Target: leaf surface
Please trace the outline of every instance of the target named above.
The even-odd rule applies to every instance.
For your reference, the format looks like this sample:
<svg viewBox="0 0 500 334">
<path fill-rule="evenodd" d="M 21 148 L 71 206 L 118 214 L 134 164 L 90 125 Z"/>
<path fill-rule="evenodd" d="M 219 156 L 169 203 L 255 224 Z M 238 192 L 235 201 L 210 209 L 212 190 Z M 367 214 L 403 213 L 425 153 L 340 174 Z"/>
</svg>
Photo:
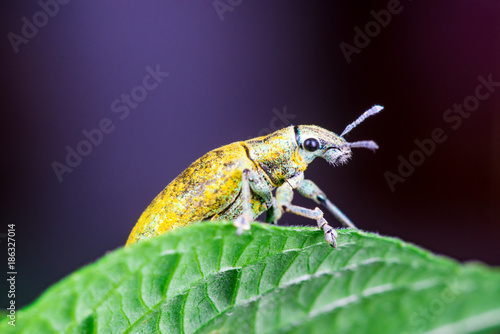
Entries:
<svg viewBox="0 0 500 334">
<path fill-rule="evenodd" d="M 227 222 L 208 222 L 190 226 L 126 248 L 122 248 L 75 272 L 50 288 L 32 304 L 16 313 L 16 327 L 10 326 L 5 318 L 0 324 L 0 333 L 295 333 L 500 333 L 500 270 L 477 264 L 460 264 L 447 258 L 438 256 L 401 240 L 355 230 L 339 230 L 338 249 L 327 246 L 321 231 L 308 227 L 283 227 L 254 223 L 251 230 L 238 237 L 232 224 Z"/>
</svg>

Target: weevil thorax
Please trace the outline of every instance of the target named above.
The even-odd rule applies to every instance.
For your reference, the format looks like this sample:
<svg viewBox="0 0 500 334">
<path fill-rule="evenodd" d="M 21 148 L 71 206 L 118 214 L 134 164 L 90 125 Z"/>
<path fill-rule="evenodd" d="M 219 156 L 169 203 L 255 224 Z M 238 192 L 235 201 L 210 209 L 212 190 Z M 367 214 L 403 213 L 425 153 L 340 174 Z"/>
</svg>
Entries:
<svg viewBox="0 0 500 334">
<path fill-rule="evenodd" d="M 308 164 L 312 162 L 317 157 L 323 158 L 329 163 L 335 166 L 347 162 L 352 154 L 349 144 L 344 138 L 332 132 L 318 126 L 312 125 L 300 125 L 295 127 L 295 136 L 298 148 L 298 151 L 302 159 Z"/>
<path fill-rule="evenodd" d="M 274 132 L 268 135 L 244 141 L 247 146 L 249 157 L 263 170 L 274 187 L 280 186 L 288 179 L 299 173 L 303 172 L 307 167 L 308 164 L 299 152 L 295 136 L 294 126 L 290 126 Z"/>
</svg>

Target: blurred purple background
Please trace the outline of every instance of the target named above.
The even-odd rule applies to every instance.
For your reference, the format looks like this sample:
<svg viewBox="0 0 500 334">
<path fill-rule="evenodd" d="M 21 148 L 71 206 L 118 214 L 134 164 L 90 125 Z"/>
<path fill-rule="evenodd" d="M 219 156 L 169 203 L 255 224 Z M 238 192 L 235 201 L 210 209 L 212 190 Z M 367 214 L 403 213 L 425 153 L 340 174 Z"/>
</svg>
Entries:
<svg viewBox="0 0 500 334">
<path fill-rule="evenodd" d="M 358 149 L 349 164 L 335 169 L 323 161 L 314 162 L 306 172 L 361 229 L 397 237 L 462 261 L 476 260 L 499 266 L 500 208 L 500 89 L 491 93 L 455 131 L 442 118 L 446 110 L 474 95 L 479 76 L 500 82 L 500 2 L 493 0 L 402 1 L 386 27 L 372 31 L 369 44 L 351 55 L 349 64 L 339 45 L 344 42 L 354 46 L 355 26 L 363 30 L 374 18 L 370 11 L 385 10 L 392 1 L 372 1 L 366 4 L 349 1 L 214 1 L 222 13 L 218 13 L 212 1 L 72 1 L 47 8 L 52 15 L 36 14 L 43 10 L 37 1 L 5 1 L 1 4 L 2 50 L 2 226 L 0 233 L 6 233 L 8 223 L 16 223 L 17 287 L 16 302 L 19 307 L 32 301 L 51 284 L 123 244 L 142 211 L 159 192 L 189 164 L 208 151 L 231 142 L 256 136 L 266 128 L 298 124 L 316 124 L 338 133 L 373 104 L 385 105 L 385 111 L 361 124 L 347 136 L 349 141 L 374 139 L 381 148 L 376 154 Z M 434 128 L 442 128 L 448 138 L 402 183 L 397 183 L 392 192 L 383 174 L 387 171 L 397 173 L 400 155 L 407 159 L 417 147 L 413 141 L 429 138 Z M 111 120 L 113 128 L 81 163 L 59 181 L 52 167 L 54 160 L 65 165 L 66 145 L 74 149 L 85 137 L 81 131 L 97 129 L 103 119 Z M 146 79 L 149 90 L 142 88 L 148 67 L 170 73 L 156 85 L 153 78 Z M 33 14 L 40 27 L 23 41 L 23 17 L 33 24 Z M 303 218 L 285 215 L 280 224 L 312 224 Z M 133 94 L 139 102 L 133 108 L 120 101 L 122 94 Z M 6 274 L 6 239 L 1 239 L 1 267 Z M 314 203 L 296 197 L 296 203 L 314 207 Z M 273 119 L 285 109 L 290 116 Z M 122 107 L 117 114 L 110 107 L 117 98 L 115 108 Z M 1 308 L 8 305 L 3 296 Z"/>
</svg>

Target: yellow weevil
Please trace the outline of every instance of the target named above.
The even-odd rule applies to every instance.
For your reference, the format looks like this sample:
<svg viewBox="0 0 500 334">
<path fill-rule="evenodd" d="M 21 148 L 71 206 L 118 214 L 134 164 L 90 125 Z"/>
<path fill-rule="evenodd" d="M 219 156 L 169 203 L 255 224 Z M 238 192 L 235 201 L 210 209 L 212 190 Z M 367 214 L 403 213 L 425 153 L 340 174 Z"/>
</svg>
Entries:
<svg viewBox="0 0 500 334">
<path fill-rule="evenodd" d="M 313 210 L 291 204 L 294 189 L 304 196 L 324 206 L 345 226 L 355 228 L 348 218 L 340 211 L 312 181 L 304 179 L 304 172 L 308 165 L 317 157 L 321 157 L 334 166 L 345 163 L 351 156 L 351 148 L 364 148 L 375 150 L 379 147 L 372 141 L 347 142 L 343 136 L 368 117 L 381 111 L 383 107 L 376 105 L 364 113 L 354 122 L 347 126 L 340 136 L 317 126 L 311 125 L 290 126 L 267 135 L 249 140 L 232 143 L 209 152 L 193 163 L 168 185 L 152 202 L 142 214 L 128 238 L 127 245 L 159 235 L 167 231 L 193 223 L 210 220 L 233 220 L 239 234 L 250 228 L 250 222 L 267 210 L 266 222 L 276 222 L 285 211 L 316 220 L 318 227 L 324 231 L 326 242 L 336 248 L 337 233 L 323 217 L 323 213 L 318 207 Z M 276 188 L 276 195 L 271 194 Z"/>
</svg>

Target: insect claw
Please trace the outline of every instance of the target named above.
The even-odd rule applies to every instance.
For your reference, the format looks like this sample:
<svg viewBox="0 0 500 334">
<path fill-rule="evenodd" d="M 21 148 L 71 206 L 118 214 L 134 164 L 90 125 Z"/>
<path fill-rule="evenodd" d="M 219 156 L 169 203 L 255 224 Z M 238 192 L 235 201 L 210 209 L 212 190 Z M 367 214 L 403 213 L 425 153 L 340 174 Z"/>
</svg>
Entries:
<svg viewBox="0 0 500 334">
<path fill-rule="evenodd" d="M 325 235 L 325 239 L 329 245 L 333 248 L 336 248 L 337 246 L 336 238 L 332 233 L 326 232 Z"/>
<path fill-rule="evenodd" d="M 336 248 L 337 246 L 337 244 L 336 239 L 333 239 L 331 243 L 329 243 L 332 248 Z"/>
<path fill-rule="evenodd" d="M 251 219 L 247 214 L 243 213 L 234 220 L 233 223 L 234 226 L 237 227 L 237 231 L 236 233 L 238 236 L 242 234 L 245 230 L 250 230 L 250 223 Z"/>
<path fill-rule="evenodd" d="M 336 240 L 338 236 L 336 230 L 331 227 L 324 218 L 320 218 L 318 221 L 318 226 L 323 230 L 325 235 L 325 239 L 329 245 L 333 248 L 337 248 L 337 244 Z"/>
</svg>

